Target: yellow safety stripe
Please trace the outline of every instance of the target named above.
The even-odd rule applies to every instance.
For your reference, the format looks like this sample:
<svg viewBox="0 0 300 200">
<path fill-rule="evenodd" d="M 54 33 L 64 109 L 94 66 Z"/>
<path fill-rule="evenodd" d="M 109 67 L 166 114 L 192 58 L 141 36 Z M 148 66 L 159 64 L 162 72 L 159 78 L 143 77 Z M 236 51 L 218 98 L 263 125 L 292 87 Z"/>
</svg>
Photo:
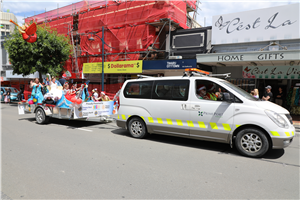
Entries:
<svg viewBox="0 0 300 200">
<path fill-rule="evenodd" d="M 222 123 L 222 124 L 224 128 L 224 130 L 231 131 L 231 129 L 229 124 Z"/>
<path fill-rule="evenodd" d="M 194 127 L 194 125 L 192 121 L 187 120 L 188 126 L 190 127 Z"/>
<path fill-rule="evenodd" d="M 173 124 L 171 119 L 166 119 L 167 123 L 167 124 L 172 125 Z"/>
<path fill-rule="evenodd" d="M 186 122 L 185 127 L 186 125 L 189 127 L 195 127 L 194 123 L 198 123 L 198 126 L 201 128 L 206 129 L 209 126 L 214 130 L 219 130 L 232 131 L 231 127 L 230 125 L 226 123 L 221 123 L 223 124 L 218 126 L 217 123 L 213 122 L 209 122 L 209 124 L 208 126 L 202 121 L 192 122 L 194 121 L 186 120 Z M 148 122 L 151 123 L 165 124 L 172 125 L 184 126 L 184 122 L 183 121 L 178 119 L 174 120 L 168 118 L 164 119 L 162 118 L 158 118 L 146 117 L 148 118 Z M 128 115 L 126 119 L 126 115 L 119 115 L 118 113 L 118 119 L 122 118 L 124 120 L 129 119 L 131 115 Z M 290 132 L 284 132 L 284 134 L 288 137 L 293 136 L 296 134 L 292 131 Z M 270 131 L 270 133 L 274 136 L 282 136 L 276 131 Z M 139 116 L 145 121 L 146 122 L 145 118 L 143 116 Z M 235 127 L 237 128 L 241 125 L 237 125 L 236 123 Z"/>
<path fill-rule="evenodd" d="M 199 127 L 202 128 L 206 128 L 205 124 L 203 123 L 205 122 L 202 122 L 198 121 Z"/>
<path fill-rule="evenodd" d="M 159 124 L 163 124 L 163 122 L 161 118 L 157 118 L 157 120 Z"/>
<path fill-rule="evenodd" d="M 290 136 L 290 133 L 289 132 L 285 132 L 286 136 Z"/>
<path fill-rule="evenodd" d="M 214 129 L 218 129 L 218 127 L 216 123 L 212 122 L 210 122 L 211 128 Z"/>
<path fill-rule="evenodd" d="M 177 120 L 176 118 L 177 125 L 179 126 L 183 126 L 183 124 L 181 120 Z"/>
<path fill-rule="evenodd" d="M 150 123 L 154 123 L 154 122 L 152 117 L 148 117 L 148 119 Z"/>
<path fill-rule="evenodd" d="M 270 131 L 273 136 L 280 136 L 280 134 L 276 131 Z"/>
</svg>

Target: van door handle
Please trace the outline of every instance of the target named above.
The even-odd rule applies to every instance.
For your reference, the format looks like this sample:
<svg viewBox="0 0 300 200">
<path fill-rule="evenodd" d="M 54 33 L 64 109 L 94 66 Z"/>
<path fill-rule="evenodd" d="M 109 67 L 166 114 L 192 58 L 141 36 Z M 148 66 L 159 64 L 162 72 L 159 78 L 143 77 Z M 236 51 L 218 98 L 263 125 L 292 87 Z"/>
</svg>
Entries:
<svg viewBox="0 0 300 200">
<path fill-rule="evenodd" d="M 186 110 L 186 104 L 181 104 L 181 108 L 182 110 Z"/>
<path fill-rule="evenodd" d="M 192 108 L 194 110 L 200 110 L 200 105 L 193 105 Z"/>
</svg>

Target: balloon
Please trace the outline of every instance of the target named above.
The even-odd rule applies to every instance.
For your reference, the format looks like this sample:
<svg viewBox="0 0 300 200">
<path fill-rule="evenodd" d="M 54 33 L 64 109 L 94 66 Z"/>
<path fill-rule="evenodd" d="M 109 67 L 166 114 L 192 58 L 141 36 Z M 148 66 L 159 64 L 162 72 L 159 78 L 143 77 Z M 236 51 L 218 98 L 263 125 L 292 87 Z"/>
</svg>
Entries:
<svg viewBox="0 0 300 200">
<path fill-rule="evenodd" d="M 77 99 L 78 98 L 75 97 L 71 98 L 71 102 L 75 103 Z"/>
<path fill-rule="evenodd" d="M 30 104 L 34 104 L 33 100 L 29 100 L 28 103 Z"/>
<path fill-rule="evenodd" d="M 77 104 L 81 104 L 82 102 L 82 100 L 81 99 L 77 99 L 76 102 Z"/>
<path fill-rule="evenodd" d="M 36 98 L 33 98 L 33 101 L 34 103 L 38 101 L 37 100 Z"/>
</svg>

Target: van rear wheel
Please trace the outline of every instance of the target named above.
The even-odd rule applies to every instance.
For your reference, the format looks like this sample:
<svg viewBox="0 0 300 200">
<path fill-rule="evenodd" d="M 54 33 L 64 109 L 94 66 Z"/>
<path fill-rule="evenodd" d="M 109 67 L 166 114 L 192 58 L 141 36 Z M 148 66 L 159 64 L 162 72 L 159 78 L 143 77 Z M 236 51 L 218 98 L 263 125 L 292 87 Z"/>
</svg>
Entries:
<svg viewBox="0 0 300 200">
<path fill-rule="evenodd" d="M 141 118 L 135 117 L 131 119 L 130 120 L 128 124 L 128 128 L 129 132 L 132 137 L 141 139 L 146 137 L 148 135 L 144 121 Z"/>
<path fill-rule="evenodd" d="M 262 156 L 268 151 L 269 147 L 269 142 L 266 136 L 261 130 L 254 128 L 246 128 L 237 133 L 237 135 L 235 141 L 235 145 L 238 151 L 243 155 L 250 157 L 260 157 Z"/>
</svg>

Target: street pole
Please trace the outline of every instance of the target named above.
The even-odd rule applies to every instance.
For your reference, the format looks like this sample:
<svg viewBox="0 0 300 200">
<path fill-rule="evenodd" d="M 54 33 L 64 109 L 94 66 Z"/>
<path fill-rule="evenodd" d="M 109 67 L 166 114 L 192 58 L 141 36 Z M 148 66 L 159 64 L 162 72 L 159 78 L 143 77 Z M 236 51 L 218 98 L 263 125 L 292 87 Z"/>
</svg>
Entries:
<svg viewBox="0 0 300 200">
<path fill-rule="evenodd" d="M 102 26 L 102 91 L 104 91 L 104 26 Z"/>
</svg>

